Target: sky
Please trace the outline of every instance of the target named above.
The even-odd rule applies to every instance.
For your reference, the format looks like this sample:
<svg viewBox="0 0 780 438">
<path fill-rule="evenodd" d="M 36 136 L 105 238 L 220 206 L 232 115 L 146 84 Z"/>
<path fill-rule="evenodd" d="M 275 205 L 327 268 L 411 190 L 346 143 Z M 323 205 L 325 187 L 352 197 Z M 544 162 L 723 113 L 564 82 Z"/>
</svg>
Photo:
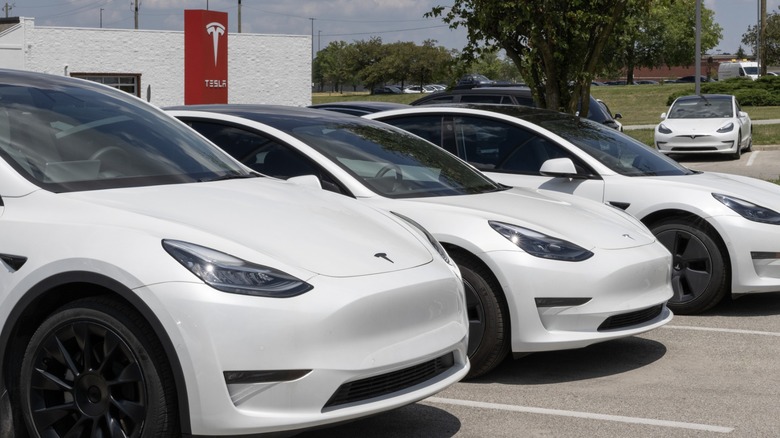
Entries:
<svg viewBox="0 0 780 438">
<path fill-rule="evenodd" d="M 462 49 L 466 43 L 466 32 L 462 29 L 453 30 L 439 19 L 423 17 L 434 7 L 452 5 L 452 0 L 241 0 L 242 33 L 312 35 L 312 52 L 325 48 L 330 42 L 342 40 L 350 43 L 379 36 L 384 43 L 410 41 L 420 44 L 428 38 L 449 49 Z M 0 0 L 0 6 L 9 5 L 8 16 L 33 17 L 37 26 L 56 26 L 130 29 L 134 27 L 134 13 L 136 1 L 138 2 L 139 29 L 160 30 L 183 30 L 183 9 L 206 9 L 228 13 L 228 27 L 230 32 L 238 32 L 238 0 Z M 715 12 L 715 21 L 723 28 L 723 39 L 710 53 L 736 53 L 741 43 L 741 38 L 749 26 L 757 24 L 760 0 L 703 0 L 704 5 Z M 767 13 L 780 13 L 780 0 L 767 0 Z M 744 46 L 746 53 L 751 53 L 752 49 Z M 2 8 L 0 17 L 7 15 Z"/>
</svg>

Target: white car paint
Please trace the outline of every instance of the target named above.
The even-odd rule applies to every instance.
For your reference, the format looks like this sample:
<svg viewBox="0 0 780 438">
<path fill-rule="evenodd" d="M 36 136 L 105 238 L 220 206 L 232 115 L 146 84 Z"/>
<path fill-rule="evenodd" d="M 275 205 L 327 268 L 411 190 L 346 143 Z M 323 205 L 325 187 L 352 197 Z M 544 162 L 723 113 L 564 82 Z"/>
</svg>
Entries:
<svg viewBox="0 0 780 438">
<path fill-rule="evenodd" d="M 577 195 L 623 208 L 652 228 L 662 220 L 673 220 L 703 232 L 713 245 L 722 248 L 712 261 L 721 257 L 723 279 L 722 288 L 711 278 L 700 296 L 692 285 L 690 292 L 676 285 L 676 293 L 669 306 L 677 313 L 697 313 L 711 307 L 720 300 L 720 294 L 737 296 L 748 293 L 780 291 L 780 212 L 780 187 L 768 182 L 742 176 L 691 171 L 627 136 L 613 133 L 590 123 L 581 123 L 563 114 L 503 107 L 472 106 L 452 108 L 418 108 L 377 113 L 365 117 L 397 124 L 429 115 L 471 118 L 484 125 L 490 120 L 538 139 L 545 139 L 546 153 L 553 158 L 541 163 L 545 168 L 557 170 L 559 174 L 543 174 L 538 169 L 520 172 L 509 169 L 486 169 L 486 174 L 508 185 L 538 188 Z M 716 199 L 713 194 L 726 195 L 755 204 L 763 214 L 769 215 L 769 224 L 751 220 Z M 675 254 L 675 276 L 689 274 L 700 277 L 704 272 L 687 267 L 684 253 Z M 588 135 L 590 143 L 578 137 Z M 571 172 L 564 171 L 566 161 Z M 568 129 L 554 128 L 559 124 Z"/>
<path fill-rule="evenodd" d="M 63 436 L 69 427 L 66 416 L 35 423 L 22 406 L 66 412 L 106 435 L 148 436 L 232 436 L 296 430 L 359 418 L 412 403 L 437 393 L 463 378 L 470 369 L 466 353 L 468 328 L 462 281 L 457 267 L 444 259 L 421 229 L 394 216 L 345 197 L 270 178 L 252 176 L 239 164 L 167 114 L 121 91 L 90 82 L 26 72 L 0 71 L 0 369 L 0 435 L 11 436 L 35 428 L 41 436 Z M 101 359 L 112 364 L 111 345 L 128 345 L 137 364 L 152 361 L 139 371 L 130 365 L 122 376 L 140 384 L 141 406 L 130 410 L 148 421 L 119 421 L 117 411 L 103 412 L 111 402 L 131 404 L 124 391 L 110 392 L 113 367 L 95 369 Z M 224 254 L 208 253 L 208 268 L 196 275 L 193 261 L 175 258 L 166 242 L 189 242 Z M 329 407 L 327 403 L 339 388 L 358 381 L 383 377 L 398 384 L 394 392 L 368 384 L 370 399 L 349 395 Z M 90 323 L 93 341 L 75 344 L 70 335 L 50 332 L 65 315 L 73 316 L 67 306 L 74 306 L 81 322 L 64 325 L 74 332 L 98 311 L 101 323 Z M 152 420 L 166 413 L 153 407 L 158 389 L 171 388 L 165 400 L 180 408 L 167 420 L 180 423 L 165 433 L 153 430 Z M 284 298 L 269 287 L 258 293 L 270 277 L 311 286 L 306 292 Z M 63 154 L 57 167 L 84 172 L 56 183 L 44 176 L 55 153 Z M 125 149 L 117 160 L 126 173 L 108 169 L 110 151 L 96 156 L 88 150 L 108 146 Z M 213 281 L 234 287 L 228 292 L 203 281 L 222 258 L 225 276 Z M 164 162 L 171 175 L 128 173 L 153 162 Z M 399 376 L 419 366 L 432 371 L 416 381 L 399 381 Z M 22 379 L 56 382 L 46 386 L 18 384 L 19 369 Z M 44 151 L 43 143 L 49 132 L 56 151 Z M 52 395 L 48 402 L 27 393 L 38 394 L 40 387 Z M 127 331 L 144 340 L 145 349 L 137 348 Z M 95 342 L 97 354 L 75 354 Z M 35 106 L 27 92 L 33 88 L 41 106 Z M 12 423 L 12 410 L 29 424 Z M 68 351 L 72 361 L 66 361 L 55 351 Z M 25 139 L 26 134 L 38 135 L 41 143 Z M 41 334 L 48 350 L 33 341 Z M 120 342 L 108 345 L 115 333 Z M 102 336 L 104 325 L 112 336 Z"/>
<path fill-rule="evenodd" d="M 272 115 L 278 120 L 300 120 L 303 127 L 317 126 L 317 119 L 331 117 L 323 126 L 334 126 L 323 131 L 340 132 L 339 124 L 367 124 L 367 129 L 392 129 L 386 126 L 362 122 L 349 116 L 303 109 L 255 106 L 228 106 L 169 108 L 169 112 L 208 136 L 213 127 L 213 139 L 219 143 L 221 137 L 217 132 L 225 126 L 230 133 L 243 132 L 242 144 L 258 145 L 258 150 L 246 150 L 227 143 L 220 143 L 225 149 L 249 154 L 246 164 L 251 165 L 269 139 L 280 147 L 298 152 L 317 165 L 317 172 L 329 175 L 352 196 L 375 207 L 403 214 L 424 226 L 456 256 L 476 258 L 489 269 L 500 285 L 499 293 L 507 300 L 511 332 L 511 350 L 517 354 L 582 347 L 598 342 L 633 335 L 659 327 L 671 320 L 672 314 L 665 308 L 657 315 L 639 323 L 612 330 L 598 330 L 599 326 L 611 316 L 640 311 L 662 305 L 672 295 L 669 280 L 671 266 L 668 252 L 640 222 L 617 209 L 574 196 L 519 188 L 470 195 L 389 197 L 369 187 L 360 175 L 373 175 L 384 166 L 368 151 L 364 157 L 357 151 L 352 159 L 327 157 L 312 141 L 308 130 L 301 128 L 301 135 L 309 139 L 306 143 L 289 132 L 296 128 L 278 129 L 281 122 L 273 126 L 262 122 L 264 113 Z M 523 227 L 573 243 L 595 253 L 591 259 L 575 262 L 545 259 L 529 254 L 490 227 L 489 220 Z M 536 300 L 589 298 L 586 304 L 552 306 L 538 305 Z M 472 375 L 479 375 L 493 367 L 472 355 Z M 426 179 L 424 171 L 409 165 L 402 172 L 410 179 Z M 451 170 L 472 173 L 471 167 L 449 155 Z M 420 144 L 412 138 L 415 147 L 424 146 L 424 150 L 446 155 L 425 143 Z M 423 149 L 413 152 L 398 152 L 398 156 L 425 156 Z M 342 145 L 351 144 L 349 140 L 336 136 Z M 391 135 L 405 137 L 404 133 L 394 130 Z M 369 143 L 378 137 L 366 134 Z M 302 120 L 315 120 L 310 125 Z M 259 119 L 252 119 L 253 110 Z"/>
</svg>

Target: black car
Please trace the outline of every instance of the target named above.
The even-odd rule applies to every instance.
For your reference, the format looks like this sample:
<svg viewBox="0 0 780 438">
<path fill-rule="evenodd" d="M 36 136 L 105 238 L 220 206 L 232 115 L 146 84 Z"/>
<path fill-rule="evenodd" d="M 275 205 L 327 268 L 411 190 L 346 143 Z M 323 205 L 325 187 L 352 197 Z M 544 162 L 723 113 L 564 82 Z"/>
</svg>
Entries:
<svg viewBox="0 0 780 438">
<path fill-rule="evenodd" d="M 411 105 L 422 105 L 456 103 L 485 103 L 518 105 L 535 107 L 530 88 L 523 86 L 510 86 L 506 87 L 482 87 L 467 89 L 456 89 L 446 92 L 437 93 L 423 97 L 412 102 Z M 589 109 L 587 118 L 615 129 L 620 130 L 620 126 L 615 120 L 598 102 L 594 97 L 590 95 Z"/>
<path fill-rule="evenodd" d="M 409 107 L 410 105 L 399 103 L 379 101 L 343 101 L 339 102 L 334 102 L 311 105 L 308 107 L 312 108 L 328 110 L 352 115 L 361 116 L 367 114 L 376 112 Z"/>
</svg>

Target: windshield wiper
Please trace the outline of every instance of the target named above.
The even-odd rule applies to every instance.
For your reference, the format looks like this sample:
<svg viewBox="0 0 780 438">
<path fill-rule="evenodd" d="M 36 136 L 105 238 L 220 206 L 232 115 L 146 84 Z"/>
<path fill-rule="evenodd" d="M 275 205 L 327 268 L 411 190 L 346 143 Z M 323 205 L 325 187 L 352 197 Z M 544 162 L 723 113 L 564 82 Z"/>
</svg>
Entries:
<svg viewBox="0 0 780 438">
<path fill-rule="evenodd" d="M 238 179 L 253 178 L 262 176 L 262 175 L 255 173 L 242 174 L 234 173 L 226 174 L 211 178 L 203 178 L 196 180 L 199 182 L 208 182 L 228 180 L 234 179 Z"/>
</svg>

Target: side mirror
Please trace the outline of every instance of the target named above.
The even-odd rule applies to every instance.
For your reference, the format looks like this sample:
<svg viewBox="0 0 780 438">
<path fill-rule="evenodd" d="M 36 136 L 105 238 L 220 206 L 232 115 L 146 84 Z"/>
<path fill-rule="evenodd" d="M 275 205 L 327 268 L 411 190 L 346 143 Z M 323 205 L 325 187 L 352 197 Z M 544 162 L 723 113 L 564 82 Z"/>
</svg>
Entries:
<svg viewBox="0 0 780 438">
<path fill-rule="evenodd" d="M 661 120 L 665 120 L 667 116 L 667 113 L 665 112 L 661 114 L 660 117 Z"/>
<path fill-rule="evenodd" d="M 613 117 L 615 119 L 620 119 L 622 118 L 622 114 L 620 113 L 615 113 Z"/>
<path fill-rule="evenodd" d="M 739 111 L 738 114 L 739 117 L 747 117 L 748 115 L 747 113 L 743 111 Z"/>
<path fill-rule="evenodd" d="M 322 189 L 322 186 L 320 180 L 317 176 L 313 175 L 304 175 L 288 178 L 287 181 L 294 184 L 313 188 Z"/>
<path fill-rule="evenodd" d="M 546 160 L 540 168 L 540 173 L 545 176 L 556 177 L 563 177 L 574 178 L 578 176 L 578 174 L 573 162 L 570 158 L 558 158 Z"/>
</svg>

